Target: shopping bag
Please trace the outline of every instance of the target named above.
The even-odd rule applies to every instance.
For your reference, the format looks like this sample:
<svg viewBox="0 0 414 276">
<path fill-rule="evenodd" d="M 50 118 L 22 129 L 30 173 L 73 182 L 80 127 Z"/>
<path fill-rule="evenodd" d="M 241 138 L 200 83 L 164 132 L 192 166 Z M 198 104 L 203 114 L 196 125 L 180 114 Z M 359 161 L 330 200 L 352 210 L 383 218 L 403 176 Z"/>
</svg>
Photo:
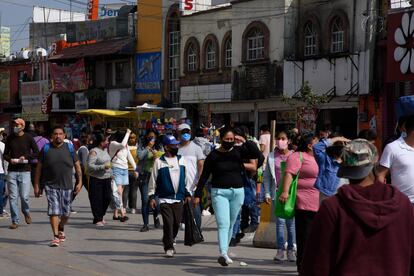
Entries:
<svg viewBox="0 0 414 276">
<path fill-rule="evenodd" d="M 203 235 L 202 235 L 201 231 L 197 225 L 194 216 L 194 208 L 189 200 L 188 202 L 184 204 L 184 208 L 185 228 L 185 232 L 184 245 L 187 246 L 192 246 L 195 244 L 200 243 L 204 241 Z"/>
<path fill-rule="evenodd" d="M 286 166 L 286 162 L 282 160 L 281 165 L 281 178 L 279 187 L 278 187 L 275 199 L 275 213 L 276 217 L 287 219 L 292 219 L 295 215 L 295 210 L 297 190 L 297 186 L 299 177 L 299 172 L 293 179 L 291 185 L 289 189 L 289 195 L 288 200 L 284 204 L 279 201 L 279 198 L 283 191 L 283 181 L 285 174 Z M 300 160 L 302 164 L 302 153 L 300 153 Z"/>
</svg>

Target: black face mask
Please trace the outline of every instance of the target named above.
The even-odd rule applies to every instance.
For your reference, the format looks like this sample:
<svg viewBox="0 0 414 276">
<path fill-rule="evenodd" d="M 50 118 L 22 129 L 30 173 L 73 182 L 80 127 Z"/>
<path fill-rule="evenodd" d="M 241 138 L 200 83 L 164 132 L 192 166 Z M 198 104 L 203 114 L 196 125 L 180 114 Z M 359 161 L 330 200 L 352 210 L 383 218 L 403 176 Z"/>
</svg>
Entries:
<svg viewBox="0 0 414 276">
<path fill-rule="evenodd" d="M 176 148 L 168 148 L 167 151 L 173 156 L 177 156 L 178 154 L 178 150 L 180 149 Z"/>
<path fill-rule="evenodd" d="M 229 150 L 234 147 L 235 142 L 234 141 L 232 142 L 222 141 L 221 146 L 223 149 L 228 150 Z"/>
</svg>

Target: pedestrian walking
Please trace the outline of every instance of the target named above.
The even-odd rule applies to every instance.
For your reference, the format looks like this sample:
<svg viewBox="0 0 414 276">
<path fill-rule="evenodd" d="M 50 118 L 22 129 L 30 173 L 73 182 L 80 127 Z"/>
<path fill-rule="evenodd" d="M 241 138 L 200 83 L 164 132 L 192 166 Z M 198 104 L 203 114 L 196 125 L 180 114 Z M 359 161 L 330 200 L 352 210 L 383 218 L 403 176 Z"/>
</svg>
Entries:
<svg viewBox="0 0 414 276">
<path fill-rule="evenodd" d="M 289 197 L 289 190 L 294 176 L 299 175 L 297 186 L 297 193 L 295 211 L 295 224 L 297 247 L 297 262 L 298 271 L 300 271 L 303 255 L 306 243 L 311 227 L 313 219 L 319 207 L 319 191 L 314 187 L 318 174 L 318 165 L 315 159 L 313 151 L 313 147 L 319 140 L 311 133 L 302 135 L 297 152 L 291 154 L 287 160 L 286 166 L 286 170 L 283 182 L 283 191 L 278 200 L 284 205 Z"/>
<path fill-rule="evenodd" d="M 308 239 L 300 273 L 301 276 L 353 275 L 398 276 L 414 275 L 414 210 L 407 196 L 403 194 L 393 185 L 386 185 L 375 180 L 373 170 L 378 158 L 377 151 L 374 145 L 366 140 L 358 139 L 348 143 L 345 147 L 343 158 L 337 176 L 349 179 L 350 185 L 342 186 L 336 195 L 324 200 L 317 214 L 314 219 L 312 229 Z"/>
<path fill-rule="evenodd" d="M 233 129 L 229 128 L 225 128 L 220 131 L 221 147 L 212 151 L 205 161 L 202 174 L 198 183 L 193 202 L 196 207 L 200 203 L 204 187 L 211 174 L 212 180 L 211 179 L 212 188 L 211 192 L 212 202 L 218 227 L 218 235 L 220 255 L 218 259 L 219 264 L 224 266 L 234 263 L 228 255 L 228 248 L 233 232 L 233 227 L 244 201 L 244 185 L 243 174 L 244 172 L 243 159 L 259 159 L 255 154 L 257 149 L 252 149 L 251 144 L 246 142 L 241 136 L 240 140 L 245 144 L 239 147 L 235 147 L 235 134 Z"/>
<path fill-rule="evenodd" d="M 142 146 L 138 150 L 138 156 L 139 160 L 138 165 L 138 184 L 141 196 L 141 212 L 144 224 L 140 230 L 140 232 L 149 232 L 149 216 L 150 210 L 148 192 L 149 186 L 149 182 L 151 175 L 152 170 L 156 159 L 162 156 L 163 152 L 163 148 L 158 142 L 156 133 L 153 131 L 149 131 L 145 137 Z M 154 221 L 154 227 L 159 229 L 160 225 L 160 221 L 158 217 L 159 210 L 156 208 L 152 209 Z"/>
<path fill-rule="evenodd" d="M 136 168 L 136 164 L 128 148 L 128 142 L 131 131 L 129 128 L 126 132 L 122 131 L 118 131 L 112 137 L 107 150 L 111 158 L 112 171 L 114 179 L 116 185 L 116 189 L 113 193 L 115 203 L 116 207 L 114 211 L 113 220 L 121 220 L 119 221 L 124 222 L 129 219 L 126 215 L 126 211 L 122 203 L 123 193 L 125 186 L 129 185 L 128 168 L 128 162 L 134 168 Z M 119 216 L 119 212 L 121 212 L 121 216 Z"/>
<path fill-rule="evenodd" d="M 19 118 L 13 121 L 13 134 L 8 136 L 5 144 L 4 159 L 9 162 L 7 180 L 8 191 L 9 193 L 10 207 L 12 223 L 9 228 L 12 229 L 17 229 L 20 222 L 20 217 L 18 207 L 18 198 L 21 197 L 21 208 L 24 215 L 26 224 L 31 224 L 32 220 L 30 213 L 29 198 L 31 183 L 31 167 L 29 162 L 37 158 L 39 154 L 38 148 L 32 136 L 24 132 L 25 122 L 23 119 Z"/>
<path fill-rule="evenodd" d="M 203 153 L 202 149 L 191 140 L 192 136 L 191 127 L 187 124 L 183 124 L 179 125 L 178 130 L 180 144 L 178 154 L 185 157 L 186 165 L 186 170 L 188 171 L 189 177 L 192 183 L 187 189 L 193 195 L 197 185 L 198 181 L 203 169 L 204 161 L 206 157 Z M 197 225 L 201 230 L 202 217 L 201 219 L 201 205 L 197 205 L 194 209 L 194 214 Z"/>
<path fill-rule="evenodd" d="M 136 213 L 137 203 L 138 181 L 137 179 L 139 175 L 137 171 L 137 167 L 133 167 L 132 163 L 128 163 L 128 171 L 129 185 L 125 186 L 123 194 L 123 205 L 126 209 L 127 205 L 130 213 L 134 214 Z M 136 164 L 138 164 L 138 156 L 137 137 L 135 133 L 131 133 L 129 138 L 128 145 L 128 149 Z"/>
<path fill-rule="evenodd" d="M 0 219 L 7 218 L 4 215 L 3 209 L 5 196 L 5 176 L 4 159 L 3 154 L 4 156 L 5 145 L 2 141 L 2 139 L 0 141 Z M 4 130 L 4 128 L 0 128 L 0 133 L 1 139 L 2 137 L 2 133 Z"/>
<path fill-rule="evenodd" d="M 264 169 L 266 168 L 266 161 L 270 151 L 273 151 L 273 145 L 271 145 L 271 138 L 270 129 L 268 125 L 262 125 L 260 128 L 260 134 L 259 141 L 260 149 L 262 152 L 265 158 Z"/>
<path fill-rule="evenodd" d="M 65 132 L 64 128 L 60 126 L 55 126 L 52 132 L 52 142 L 44 146 L 40 153 L 36 172 L 34 192 L 36 197 L 40 197 L 40 185 L 41 181 L 45 185 L 45 189 L 48 206 L 48 213 L 54 237 L 49 245 L 52 247 L 58 247 L 61 243 L 66 241 L 65 228 L 64 228 L 68 221 L 71 211 L 71 206 L 73 195 L 79 193 L 82 187 L 82 173 L 80 163 L 72 145 L 64 142 L 65 138 Z M 73 185 L 73 168 L 76 172 L 76 181 L 75 188 Z"/>
<path fill-rule="evenodd" d="M 265 199 L 267 204 L 271 204 L 272 200 L 276 194 L 276 191 L 282 180 L 282 164 L 286 162 L 293 152 L 289 147 L 291 141 L 285 131 L 280 131 L 276 137 L 276 147 L 274 151 L 269 154 L 266 169 L 263 174 L 263 182 L 265 193 Z M 290 262 L 296 262 L 295 241 L 296 243 L 295 232 L 295 218 L 287 219 L 276 217 L 276 255 L 274 258 L 275 261 L 283 261 L 287 259 Z M 287 235 L 287 253 L 285 247 L 286 240 L 285 237 L 285 232 Z"/>
<path fill-rule="evenodd" d="M 183 201 L 191 200 L 191 195 L 186 187 L 192 184 L 192 181 L 185 166 L 185 157 L 177 155 L 179 142 L 171 135 L 166 135 L 163 139 L 165 154 L 161 157 L 155 160 L 149 184 L 149 189 L 148 193 L 150 200 L 150 205 L 152 209 L 156 209 L 156 197 L 158 197 L 160 206 L 160 210 L 163 220 L 163 242 L 165 253 L 165 257 L 169 258 L 173 257 L 176 252 L 174 246 L 174 239 L 178 232 L 181 220 L 183 209 Z"/>
<path fill-rule="evenodd" d="M 317 143 L 313 146 L 313 150 L 314 156 L 319 168 L 318 176 L 316 181 L 315 186 L 320 192 L 320 201 L 321 201 L 335 194 L 340 186 L 346 183 L 346 180 L 342 180 L 337 177 L 337 172 L 339 168 L 341 161 L 342 154 L 342 150 L 345 144 L 351 140 L 341 136 L 336 136 L 329 138 L 323 138 Z"/>
<path fill-rule="evenodd" d="M 46 144 L 50 143 L 49 139 L 47 138 L 46 137 L 45 133 L 44 128 L 39 126 L 36 131 L 33 125 L 33 131 L 32 129 L 31 135 L 33 136 L 39 151 L 41 151 Z M 31 166 L 31 179 L 33 187 L 34 187 L 34 180 L 38 161 L 39 160 L 35 159 L 30 162 Z M 40 188 L 40 193 L 41 197 L 43 194 L 44 188 L 42 185 Z"/>
<path fill-rule="evenodd" d="M 396 187 L 409 198 L 414 205 L 414 127 L 414 115 L 406 118 L 405 127 L 406 134 L 401 136 L 400 138 L 386 146 L 382 155 L 379 166 L 377 176 L 378 181 L 382 183 L 386 183 L 386 178 L 389 173 L 391 174 L 391 184 Z"/>
<path fill-rule="evenodd" d="M 89 185 L 88 194 L 93 216 L 93 223 L 98 227 L 103 227 L 105 223 L 104 217 L 112 199 L 112 192 L 111 183 L 112 179 L 111 158 L 107 151 L 108 139 L 103 133 L 95 133 L 93 141 L 93 147 L 90 152 L 87 161 L 89 181 Z"/>
<path fill-rule="evenodd" d="M 83 133 L 80 139 L 80 145 L 81 145 L 77 151 L 77 154 L 81 165 L 82 173 L 82 181 L 83 185 L 87 191 L 89 191 L 88 168 L 89 147 L 91 139 L 90 139 L 89 135 Z"/>
</svg>

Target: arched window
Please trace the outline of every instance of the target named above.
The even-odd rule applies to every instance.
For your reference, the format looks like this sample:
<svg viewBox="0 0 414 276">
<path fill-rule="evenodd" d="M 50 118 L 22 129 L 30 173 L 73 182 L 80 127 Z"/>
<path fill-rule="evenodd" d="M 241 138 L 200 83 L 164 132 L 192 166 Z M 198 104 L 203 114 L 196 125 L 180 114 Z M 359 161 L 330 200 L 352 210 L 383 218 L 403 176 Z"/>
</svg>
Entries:
<svg viewBox="0 0 414 276">
<path fill-rule="evenodd" d="M 188 47 L 187 52 L 187 71 L 189 72 L 193 72 L 197 70 L 197 55 L 196 50 L 194 44 L 191 43 Z"/>
<path fill-rule="evenodd" d="M 317 34 L 316 29 L 312 21 L 308 21 L 305 25 L 304 32 L 304 56 L 312 56 L 317 54 Z"/>
<path fill-rule="evenodd" d="M 246 52 L 247 61 L 253 61 L 260 60 L 265 58 L 265 51 L 264 34 L 261 29 L 257 28 L 253 28 L 249 33 L 247 37 L 247 54 Z"/>
<path fill-rule="evenodd" d="M 216 67 L 216 50 L 217 52 L 216 46 L 213 42 L 212 40 L 209 40 L 206 45 L 205 50 L 205 69 L 209 70 L 217 68 Z"/>
<path fill-rule="evenodd" d="M 344 51 L 345 39 L 345 28 L 343 20 L 338 16 L 332 20 L 331 31 L 331 53 L 339 53 Z"/>
<path fill-rule="evenodd" d="M 227 68 L 231 68 L 232 66 L 232 38 L 230 37 L 228 37 L 224 44 L 224 67 Z"/>
<path fill-rule="evenodd" d="M 180 27 L 179 6 L 174 4 L 170 8 L 167 15 L 166 20 L 165 40 L 166 44 L 165 49 L 165 63 L 166 65 L 164 69 L 165 79 L 165 85 L 168 95 L 169 99 L 174 103 L 179 103 L 179 98 L 180 82 L 179 78 L 180 70 Z"/>
</svg>

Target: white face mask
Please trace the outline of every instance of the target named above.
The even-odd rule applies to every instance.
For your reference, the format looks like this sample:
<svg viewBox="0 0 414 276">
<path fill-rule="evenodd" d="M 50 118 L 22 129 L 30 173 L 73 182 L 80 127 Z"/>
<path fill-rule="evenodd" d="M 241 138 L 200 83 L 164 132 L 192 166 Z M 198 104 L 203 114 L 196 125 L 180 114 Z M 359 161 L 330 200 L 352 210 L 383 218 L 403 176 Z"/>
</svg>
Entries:
<svg viewBox="0 0 414 276">
<path fill-rule="evenodd" d="M 406 132 L 402 132 L 401 135 L 402 138 L 406 138 L 407 137 L 407 133 Z"/>
</svg>

